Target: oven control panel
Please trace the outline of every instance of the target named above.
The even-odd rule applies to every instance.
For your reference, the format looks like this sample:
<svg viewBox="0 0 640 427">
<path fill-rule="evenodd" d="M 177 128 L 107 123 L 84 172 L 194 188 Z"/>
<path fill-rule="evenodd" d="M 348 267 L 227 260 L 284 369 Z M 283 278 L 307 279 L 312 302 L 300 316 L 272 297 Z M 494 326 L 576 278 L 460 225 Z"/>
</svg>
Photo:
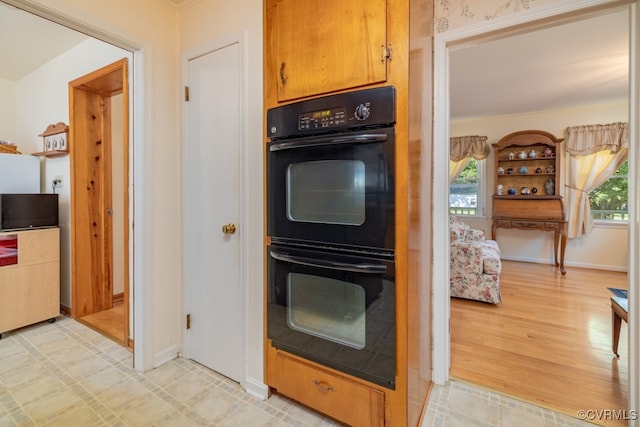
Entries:
<svg viewBox="0 0 640 427">
<path fill-rule="evenodd" d="M 395 88 L 391 86 L 386 86 L 343 93 L 305 100 L 273 108 L 267 111 L 267 137 L 274 139 L 278 139 L 320 134 L 327 132 L 341 132 L 357 128 L 379 127 L 385 125 L 393 125 L 396 119 L 395 114 Z"/>
<path fill-rule="evenodd" d="M 333 109 L 328 109 L 305 113 L 299 115 L 299 122 L 298 129 L 300 130 L 309 129 L 330 128 L 342 125 L 346 123 L 346 108 L 335 108 Z"/>
</svg>

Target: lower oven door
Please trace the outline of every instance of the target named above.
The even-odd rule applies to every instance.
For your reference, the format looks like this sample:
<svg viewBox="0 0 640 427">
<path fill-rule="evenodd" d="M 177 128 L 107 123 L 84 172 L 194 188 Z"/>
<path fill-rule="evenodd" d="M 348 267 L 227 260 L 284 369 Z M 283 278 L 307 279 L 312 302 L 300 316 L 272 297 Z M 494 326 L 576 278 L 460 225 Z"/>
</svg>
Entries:
<svg viewBox="0 0 640 427">
<path fill-rule="evenodd" d="M 268 249 L 268 276 L 267 335 L 274 347 L 391 389 L 395 389 L 395 273 L 393 260 L 389 260 L 311 249 L 303 249 L 277 245 L 271 245 Z"/>
</svg>

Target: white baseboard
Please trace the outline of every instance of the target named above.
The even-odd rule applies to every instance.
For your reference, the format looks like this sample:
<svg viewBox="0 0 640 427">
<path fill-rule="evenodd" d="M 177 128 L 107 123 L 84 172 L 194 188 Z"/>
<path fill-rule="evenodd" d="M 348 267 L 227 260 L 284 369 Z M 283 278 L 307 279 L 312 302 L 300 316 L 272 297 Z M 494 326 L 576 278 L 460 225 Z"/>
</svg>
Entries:
<svg viewBox="0 0 640 427">
<path fill-rule="evenodd" d="M 628 268 L 607 265 L 589 264 L 584 263 L 568 262 L 565 261 L 565 267 L 574 267 L 590 269 L 595 269 L 609 271 L 624 272 L 628 272 Z M 550 264 L 553 262 L 548 259 L 538 259 L 522 257 L 505 256 L 501 256 L 501 260 L 506 260 L 524 262 L 543 264 Z"/>
<path fill-rule="evenodd" d="M 256 398 L 261 400 L 265 400 L 268 398 L 268 394 L 269 390 L 267 385 L 255 379 L 251 378 L 246 378 L 244 383 L 245 391 L 250 395 Z"/>
<path fill-rule="evenodd" d="M 153 368 L 163 365 L 165 363 L 177 358 L 182 348 L 178 345 L 174 345 L 166 349 L 161 352 L 154 355 L 154 361 Z"/>
</svg>

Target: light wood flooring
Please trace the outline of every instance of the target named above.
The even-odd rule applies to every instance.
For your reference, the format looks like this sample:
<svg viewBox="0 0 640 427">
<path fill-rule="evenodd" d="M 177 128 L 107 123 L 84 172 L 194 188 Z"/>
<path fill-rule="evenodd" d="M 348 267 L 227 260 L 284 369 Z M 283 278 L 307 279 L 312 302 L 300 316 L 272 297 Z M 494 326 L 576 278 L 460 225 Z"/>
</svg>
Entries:
<svg viewBox="0 0 640 427">
<path fill-rule="evenodd" d="M 502 303 L 495 305 L 455 298 L 451 298 L 451 377 L 481 386 L 575 417 L 579 409 L 592 410 L 628 410 L 628 376 L 627 325 L 623 322 L 620 338 L 619 359 L 612 353 L 610 293 L 607 287 L 628 289 L 627 273 L 575 268 L 568 268 L 565 277 L 551 265 L 504 261 L 501 277 Z M 591 420 L 601 425 L 627 425 L 625 420 Z"/>
<path fill-rule="evenodd" d="M 124 325 L 124 304 L 121 300 L 117 302 L 114 302 L 113 307 L 110 309 L 84 316 L 76 320 L 82 323 L 118 343 L 126 347 Z"/>
</svg>

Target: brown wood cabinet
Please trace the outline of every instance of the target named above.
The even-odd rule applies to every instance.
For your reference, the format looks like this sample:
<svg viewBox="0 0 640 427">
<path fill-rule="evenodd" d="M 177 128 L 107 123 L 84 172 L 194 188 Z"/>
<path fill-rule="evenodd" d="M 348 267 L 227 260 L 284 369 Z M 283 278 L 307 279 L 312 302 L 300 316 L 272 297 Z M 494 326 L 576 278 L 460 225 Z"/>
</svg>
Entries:
<svg viewBox="0 0 640 427">
<path fill-rule="evenodd" d="M 388 45 L 387 40 L 387 0 L 352 0 L 348 1 L 330 0 L 266 0 L 267 38 L 270 55 L 266 58 L 267 72 L 276 78 L 268 80 L 276 85 L 278 102 L 282 102 L 342 90 L 384 82 L 387 78 Z"/>
<path fill-rule="evenodd" d="M 11 238 L 17 237 L 17 264 L 0 265 L 0 333 L 57 317 L 60 313 L 60 241 L 58 228 L 50 228 L 0 233 L 0 237 Z"/>
<path fill-rule="evenodd" d="M 265 339 L 265 382 L 272 392 L 281 393 L 349 425 L 419 426 L 431 385 L 431 264 L 424 261 L 431 259 L 430 234 L 430 213 L 423 201 L 431 199 L 431 123 L 431 109 L 432 49 L 433 9 L 419 0 L 328 1 L 310 0 L 264 0 L 264 111 L 293 101 L 334 93 L 381 86 L 393 86 L 396 91 L 395 158 L 395 202 L 396 368 L 395 389 L 385 388 L 356 377 L 327 368 L 273 347 L 269 339 Z M 265 250 L 271 239 L 265 235 Z"/>
<path fill-rule="evenodd" d="M 554 232 L 554 264 L 560 267 L 562 274 L 566 274 L 564 263 L 564 256 L 566 245 L 566 223 L 562 198 L 559 194 L 561 165 L 559 151 L 562 140 L 545 131 L 537 130 L 525 130 L 509 134 L 493 145 L 495 166 L 495 191 L 493 197 L 492 239 L 496 240 L 496 229 L 500 228 L 545 231 Z"/>
</svg>

